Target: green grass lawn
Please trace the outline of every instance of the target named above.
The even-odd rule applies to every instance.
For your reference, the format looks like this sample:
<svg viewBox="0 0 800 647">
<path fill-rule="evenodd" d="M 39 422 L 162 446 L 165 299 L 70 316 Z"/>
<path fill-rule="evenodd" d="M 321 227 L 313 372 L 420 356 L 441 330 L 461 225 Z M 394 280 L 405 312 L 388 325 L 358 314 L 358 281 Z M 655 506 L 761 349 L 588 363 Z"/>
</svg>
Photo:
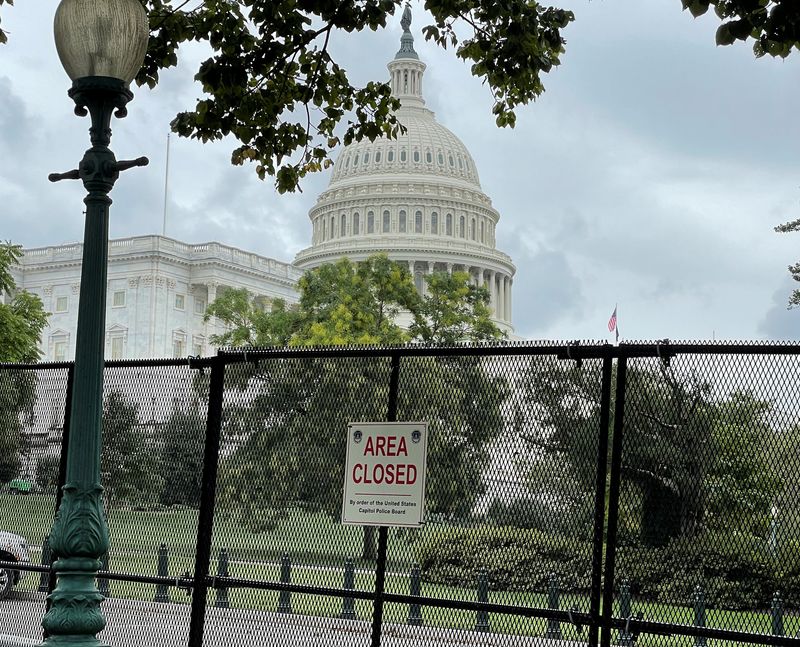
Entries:
<svg viewBox="0 0 800 647">
<path fill-rule="evenodd" d="M 217 557 L 222 547 L 229 551 L 229 574 L 234 577 L 263 581 L 280 581 L 280 556 L 287 553 L 292 559 L 292 583 L 337 588 L 343 586 L 343 567 L 345 559 L 360 554 L 362 528 L 337 524 L 325 516 L 293 512 L 268 533 L 252 533 L 240 527 L 234 520 L 218 514 L 214 530 L 211 572 L 217 572 Z M 138 512 L 119 508 L 108 515 L 111 541 L 110 571 L 154 576 L 157 572 L 158 546 L 163 543 L 169 547 L 169 575 L 174 576 L 193 571 L 197 525 L 197 511 Z M 27 496 L 0 495 L 0 529 L 24 535 L 32 545 L 39 546 L 52 525 L 55 497 L 32 494 Z M 397 533 L 390 531 L 386 591 L 394 593 L 409 593 L 408 572 L 413 562 L 413 548 Z M 707 611 L 707 626 L 768 633 L 772 630 L 767 611 L 751 612 L 712 610 Z M 291 594 L 292 612 L 306 615 L 337 617 L 342 609 L 342 598 L 301 594 Z M 642 612 L 648 620 L 692 624 L 692 608 L 656 604 L 633 599 L 633 613 Z M 547 621 L 492 613 L 490 623 L 494 632 L 527 635 L 544 635 Z M 476 613 L 424 606 L 422 613 L 426 625 L 473 629 Z M 279 592 L 234 588 L 229 593 L 230 606 L 276 610 Z M 492 592 L 489 599 L 493 602 L 531 607 L 547 607 L 545 593 Z M 475 588 L 466 583 L 463 588 L 443 586 L 422 582 L 422 595 L 446 599 L 476 600 Z M 111 581 L 112 596 L 153 600 L 155 586 Z M 645 647 L 691 647 L 695 641 L 687 637 L 640 636 L 637 645 Z M 364 591 L 374 590 L 373 565 L 356 562 L 355 588 Z M 384 614 L 387 623 L 406 623 L 408 605 L 386 604 Z M 588 599 L 584 596 L 562 596 L 562 607 L 588 611 Z M 787 635 L 795 635 L 800 629 L 800 617 L 786 614 L 784 623 Z M 358 618 L 367 619 L 372 615 L 372 602 L 356 600 L 355 607 Z M 190 599 L 183 591 L 172 587 L 169 592 L 173 601 L 189 603 Z M 574 627 L 562 624 L 564 638 L 581 639 Z M 734 644 L 721 641 L 710 641 L 714 647 Z M 209 594 L 209 605 L 216 603 L 213 589 Z M 437 527 L 431 524 L 423 532 L 435 532 Z M 35 551 L 31 557 L 37 561 L 41 556 Z"/>
</svg>

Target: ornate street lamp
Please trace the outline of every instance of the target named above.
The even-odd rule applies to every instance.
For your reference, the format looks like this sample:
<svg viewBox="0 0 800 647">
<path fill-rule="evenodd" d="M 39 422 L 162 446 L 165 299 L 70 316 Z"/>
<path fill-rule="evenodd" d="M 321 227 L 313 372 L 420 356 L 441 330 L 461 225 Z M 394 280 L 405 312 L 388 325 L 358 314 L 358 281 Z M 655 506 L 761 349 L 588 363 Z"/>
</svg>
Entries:
<svg viewBox="0 0 800 647">
<path fill-rule="evenodd" d="M 50 538 L 50 545 L 58 559 L 53 565 L 59 581 L 49 598 L 50 608 L 41 623 L 48 635 L 45 644 L 91 647 L 101 644 L 95 636 L 106 626 L 99 607 L 103 597 L 97 589 L 95 581 L 101 558 L 108 550 L 109 541 L 100 482 L 100 459 L 108 242 L 109 194 L 121 170 L 148 164 L 147 158 L 118 162 L 109 147 L 112 111 L 119 119 L 126 114 L 126 105 L 133 97 L 129 85 L 142 65 L 149 37 L 148 18 L 139 0 L 61 0 L 55 15 L 54 28 L 56 45 L 61 62 L 73 82 L 69 95 L 76 104 L 75 113 L 80 116 L 91 115 L 90 144 L 77 170 L 48 176 L 54 182 L 63 179 L 81 179 L 88 193 L 85 198 L 86 214 L 76 345 L 75 370 L 65 486 Z"/>
</svg>

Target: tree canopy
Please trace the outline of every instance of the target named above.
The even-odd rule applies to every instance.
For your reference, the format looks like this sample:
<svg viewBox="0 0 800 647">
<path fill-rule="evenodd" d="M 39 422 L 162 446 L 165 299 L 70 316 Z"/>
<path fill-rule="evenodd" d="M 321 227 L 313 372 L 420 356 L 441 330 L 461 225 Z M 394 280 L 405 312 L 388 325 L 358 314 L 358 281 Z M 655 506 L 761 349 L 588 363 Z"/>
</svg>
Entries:
<svg viewBox="0 0 800 647">
<path fill-rule="evenodd" d="M 691 538 L 706 530 L 740 530 L 763 535 L 770 506 L 781 490 L 781 480 L 767 462 L 764 449 L 775 439 L 775 433 L 764 420 L 770 405 L 746 393 L 735 392 L 720 400 L 712 400 L 709 383 L 691 374 L 683 374 L 664 364 L 657 366 L 642 365 L 628 368 L 621 472 L 624 489 L 620 522 L 621 533 L 648 546 L 659 546 L 679 537 Z M 534 361 L 516 383 L 523 393 L 526 409 L 517 413 L 516 425 L 536 462 L 545 457 L 554 457 L 571 467 L 575 491 L 593 492 L 597 458 L 600 406 L 599 365 L 556 364 Z"/>
<path fill-rule="evenodd" d="M 267 527 L 292 506 L 336 516 L 341 506 L 346 424 L 352 420 L 386 420 L 390 366 L 386 357 L 273 359 L 268 357 L 255 364 L 232 365 L 226 373 L 227 383 L 238 387 L 243 396 L 231 399 L 225 410 L 225 435 L 230 451 L 220 472 L 220 500 L 223 508 L 235 512 L 251 528 Z M 212 340 L 217 344 L 285 344 L 294 345 L 395 344 L 410 341 L 449 343 L 466 339 L 488 341 L 503 336 L 490 319 L 485 288 L 473 285 L 467 273 L 428 276 L 427 289 L 420 297 L 406 267 L 379 254 L 357 264 L 345 259 L 307 272 L 298 283 L 302 297 L 295 308 L 280 301 L 265 305 L 239 289 L 223 293 L 209 306 L 207 316 L 217 316 L 230 330 Z M 421 358 L 404 359 L 400 377 L 398 419 L 429 421 L 428 470 L 426 504 L 428 513 L 461 517 L 468 515 L 483 492 L 482 476 L 490 461 L 490 445 L 505 426 L 501 411 L 507 392 L 506 380 L 489 374 L 477 358 Z M 363 557 L 373 556 L 371 529 L 366 530 Z M 397 323 L 400 315 L 412 321 L 408 331 Z"/>
<path fill-rule="evenodd" d="M 18 291 L 10 269 L 17 263 L 22 254 L 21 246 L 7 242 L 0 244 L 0 362 L 28 363 L 37 361 L 40 357 L 39 342 L 42 331 L 46 325 L 48 316 L 39 297 L 24 291 Z M 0 373 L 0 484 L 9 481 L 17 475 L 20 467 L 20 455 L 25 445 L 25 439 L 22 433 L 23 420 L 32 415 L 35 402 L 36 377 L 32 371 L 20 370 L 9 370 Z"/>
<path fill-rule="evenodd" d="M 400 126 L 393 112 L 398 106 L 386 82 L 371 82 L 356 88 L 328 50 L 332 33 L 382 29 L 390 16 L 407 3 L 403 0 L 302 0 L 140 0 L 149 14 L 151 35 L 146 60 L 135 82 L 155 87 L 162 71 L 178 64 L 181 43 L 205 42 L 212 51 L 194 75 L 205 94 L 172 121 L 172 130 L 182 136 L 208 141 L 231 136 L 239 142 L 232 154 L 232 164 L 253 163 L 258 177 L 275 176 L 278 191 L 294 191 L 303 175 L 331 165 L 331 152 L 339 144 L 338 125 L 346 122 L 342 142 L 396 134 Z M 515 109 L 535 99 L 545 90 L 542 77 L 559 64 L 566 42 L 562 32 L 574 18 L 573 12 L 530 0 L 426 0 L 424 4 L 434 21 L 422 29 L 423 36 L 443 47 L 452 47 L 456 56 L 470 64 L 472 74 L 484 80 L 494 98 L 492 111 L 498 126 L 515 126 Z M 698 17 L 713 7 L 721 22 L 716 35 L 717 44 L 728 45 L 738 40 L 753 40 L 755 55 L 786 56 L 800 45 L 800 7 L 795 0 L 681 0 L 683 7 Z M 6 42 L 6 33 L 0 30 L 0 42 Z M 13 4 L 12 0 L 0 0 L 0 5 Z"/>
</svg>

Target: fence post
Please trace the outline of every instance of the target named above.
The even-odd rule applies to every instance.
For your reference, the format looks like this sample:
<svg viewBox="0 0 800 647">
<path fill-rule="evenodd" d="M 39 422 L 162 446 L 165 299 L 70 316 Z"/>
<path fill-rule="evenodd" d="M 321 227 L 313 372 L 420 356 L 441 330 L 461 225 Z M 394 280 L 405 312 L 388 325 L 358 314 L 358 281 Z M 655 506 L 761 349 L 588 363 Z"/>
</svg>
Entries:
<svg viewBox="0 0 800 647">
<path fill-rule="evenodd" d="M 97 579 L 98 590 L 103 596 L 107 598 L 111 596 L 109 583 L 108 579 L 103 577 Z M 107 551 L 101 558 L 101 562 L 100 571 L 109 571 L 109 554 Z"/>
<path fill-rule="evenodd" d="M 158 556 L 157 575 L 160 577 L 168 577 L 169 572 L 168 563 L 168 548 L 163 542 L 158 549 Z M 168 587 L 166 583 L 160 583 L 156 585 L 156 593 L 154 599 L 155 602 L 170 602 Z"/>
<path fill-rule="evenodd" d="M 410 574 L 410 595 L 415 596 L 419 596 L 421 592 L 421 579 L 420 566 L 417 564 L 413 564 Z M 419 626 L 423 626 L 423 619 L 421 613 L 421 607 L 419 603 L 411 603 L 409 606 L 409 614 L 407 620 L 407 625 Z"/>
<path fill-rule="evenodd" d="M 220 577 L 228 577 L 229 573 L 229 557 L 227 552 L 224 548 L 219 551 L 218 566 L 218 571 L 217 575 Z M 229 608 L 228 590 L 227 586 L 223 584 L 218 587 L 216 591 L 216 599 L 215 606 L 218 608 Z"/>
<path fill-rule="evenodd" d="M 488 602 L 488 576 L 486 570 L 482 570 L 478 573 L 477 580 L 477 602 Z M 478 631 L 487 632 L 491 631 L 489 621 L 489 615 L 487 610 L 478 610 L 476 613 L 476 624 L 475 629 Z"/>
<path fill-rule="evenodd" d="M 631 617 L 631 600 L 630 587 L 627 580 L 623 580 L 620 584 L 620 617 L 628 621 Z M 617 645 L 624 647 L 633 647 L 634 643 L 633 636 L 629 630 L 627 623 L 625 627 L 619 631 Z"/>
<path fill-rule="evenodd" d="M 693 598 L 694 596 L 694 626 L 699 627 L 706 627 L 706 613 L 704 597 L 702 587 L 698 584 L 695 588 Z M 694 647 L 707 647 L 707 641 L 705 637 L 701 636 L 696 636 L 694 642 Z"/>
<path fill-rule="evenodd" d="M 602 647 L 608 647 L 611 643 L 611 618 L 613 610 L 615 575 L 617 534 L 621 483 L 625 399 L 627 366 L 627 358 L 622 347 L 619 347 L 620 355 L 617 362 L 616 381 L 616 388 L 614 400 L 613 435 L 611 441 L 611 457 L 609 475 L 608 508 L 605 560 L 600 643 Z"/>
<path fill-rule="evenodd" d="M 203 636 L 208 593 L 206 579 L 210 567 L 211 547 L 218 466 L 226 364 L 224 351 L 219 351 L 212 364 L 209 386 L 208 408 L 203 461 L 203 470 L 198 519 L 190 621 L 188 647 L 203 647 Z"/>
<path fill-rule="evenodd" d="M 344 590 L 354 590 L 354 563 L 352 559 L 348 558 L 345 562 L 344 575 Z M 357 619 L 354 606 L 354 597 L 343 597 L 343 603 L 342 610 L 340 614 L 340 618 L 349 620 L 353 620 Z"/>
<path fill-rule="evenodd" d="M 558 610 L 560 606 L 559 591 L 559 586 L 556 573 L 551 573 L 549 577 L 548 598 L 548 609 Z M 548 618 L 545 638 L 550 639 L 562 639 L 562 635 L 559 621 L 553 618 Z"/>
<path fill-rule="evenodd" d="M 51 549 L 49 543 L 49 535 L 46 535 L 44 539 L 42 547 L 41 564 L 43 566 L 51 566 Z M 38 590 L 38 592 L 42 592 L 47 593 L 49 590 L 49 585 L 50 573 L 42 571 L 40 575 Z"/>
<path fill-rule="evenodd" d="M 773 597 L 771 608 L 772 634 L 776 636 L 785 636 L 783 621 L 783 602 L 779 592 L 776 592 Z"/>
<path fill-rule="evenodd" d="M 284 554 L 281 560 L 280 581 L 285 584 L 291 584 L 291 562 L 288 555 Z M 287 590 L 281 590 L 279 594 L 279 599 L 277 612 L 291 614 L 292 612 L 290 597 L 290 592 Z"/>
</svg>

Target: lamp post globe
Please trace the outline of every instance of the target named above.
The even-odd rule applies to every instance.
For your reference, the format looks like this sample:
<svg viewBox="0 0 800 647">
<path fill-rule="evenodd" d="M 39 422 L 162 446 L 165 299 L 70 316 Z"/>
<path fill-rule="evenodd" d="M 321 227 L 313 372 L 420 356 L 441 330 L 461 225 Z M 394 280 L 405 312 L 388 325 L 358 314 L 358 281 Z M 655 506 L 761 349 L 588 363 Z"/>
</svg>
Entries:
<svg viewBox="0 0 800 647">
<path fill-rule="evenodd" d="M 42 621 L 47 646 L 94 647 L 101 645 L 96 636 L 106 625 L 99 607 L 103 597 L 96 587 L 96 574 L 109 546 L 108 530 L 103 504 L 103 489 L 100 483 L 100 460 L 108 248 L 109 194 L 121 170 L 148 164 L 147 158 L 118 162 L 110 148 L 112 113 L 119 118 L 126 116 L 126 106 L 133 96 L 128 86 L 142 65 L 149 37 L 147 15 L 139 0 L 61 0 L 55 14 L 54 29 L 57 49 L 63 65 L 73 82 L 68 94 L 75 103 L 75 113 L 81 116 L 91 115 L 90 146 L 75 170 L 49 176 L 49 180 L 80 179 L 88 193 L 84 199 L 86 210 L 76 341 L 72 404 L 67 449 L 66 479 L 50 538 L 50 544 L 56 559 L 52 566 L 57 575 L 57 585 L 48 597 L 48 610 Z"/>
</svg>

